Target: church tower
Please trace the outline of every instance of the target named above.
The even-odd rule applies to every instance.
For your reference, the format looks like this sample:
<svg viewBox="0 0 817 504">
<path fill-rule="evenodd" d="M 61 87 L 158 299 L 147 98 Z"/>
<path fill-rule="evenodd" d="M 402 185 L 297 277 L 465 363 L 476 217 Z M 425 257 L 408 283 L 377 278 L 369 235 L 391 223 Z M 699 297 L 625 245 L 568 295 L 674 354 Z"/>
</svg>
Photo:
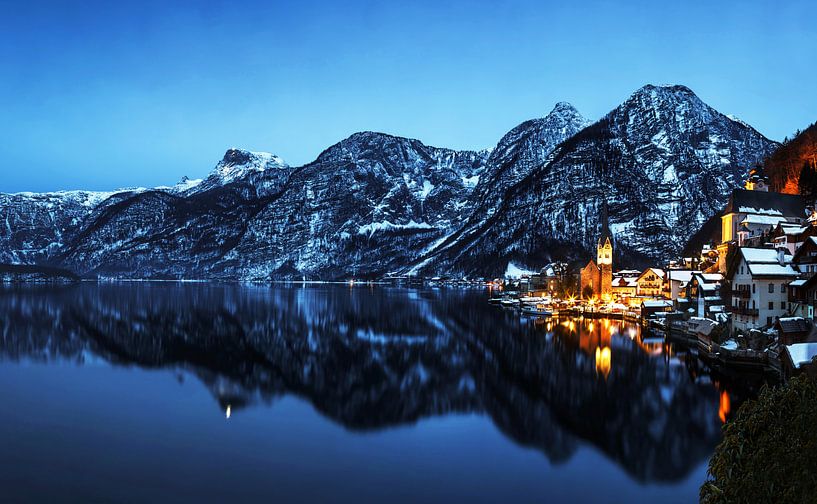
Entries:
<svg viewBox="0 0 817 504">
<path fill-rule="evenodd" d="M 600 290 L 599 294 L 602 301 L 610 301 L 612 298 L 612 269 L 613 247 L 613 237 L 610 231 L 609 226 L 608 209 L 606 200 L 603 200 L 600 214 L 601 230 L 597 244 L 597 264 L 600 269 Z"/>
</svg>

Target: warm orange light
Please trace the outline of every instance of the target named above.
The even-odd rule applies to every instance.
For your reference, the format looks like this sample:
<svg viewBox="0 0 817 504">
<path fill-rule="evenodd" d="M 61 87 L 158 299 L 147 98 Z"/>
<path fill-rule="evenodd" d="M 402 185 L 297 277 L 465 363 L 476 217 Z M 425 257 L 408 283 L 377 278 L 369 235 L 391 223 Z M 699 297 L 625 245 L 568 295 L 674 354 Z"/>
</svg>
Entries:
<svg viewBox="0 0 817 504">
<path fill-rule="evenodd" d="M 724 424 L 727 419 L 727 415 L 730 413 L 731 407 L 730 397 L 726 391 L 722 391 L 720 396 L 719 411 L 719 417 Z"/>
<path fill-rule="evenodd" d="M 597 373 L 602 374 L 606 379 L 610 373 L 611 367 L 611 349 L 608 347 L 598 348 L 597 346 L 595 354 L 595 361 L 596 369 Z"/>
</svg>

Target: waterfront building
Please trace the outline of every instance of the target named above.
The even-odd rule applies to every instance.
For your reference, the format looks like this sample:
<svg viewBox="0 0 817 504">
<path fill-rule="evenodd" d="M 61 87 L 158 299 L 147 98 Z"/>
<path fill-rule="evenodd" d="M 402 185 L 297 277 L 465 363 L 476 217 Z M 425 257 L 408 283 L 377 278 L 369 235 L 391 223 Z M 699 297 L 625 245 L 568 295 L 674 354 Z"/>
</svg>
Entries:
<svg viewBox="0 0 817 504">
<path fill-rule="evenodd" d="M 695 316 L 714 320 L 721 318 L 721 315 L 725 313 L 725 304 L 721 295 L 721 291 L 723 280 L 723 275 L 718 273 L 704 273 L 698 272 L 693 274 L 689 282 L 686 287 L 686 297 L 689 302 L 687 306 L 694 310 Z"/>
<path fill-rule="evenodd" d="M 732 314 L 733 331 L 745 331 L 756 328 L 769 327 L 780 317 L 788 314 L 788 285 L 800 275 L 792 266 L 790 256 L 785 248 L 780 249 L 739 247 L 730 259 L 725 277 L 730 287 L 729 296 L 729 309 Z"/>
</svg>

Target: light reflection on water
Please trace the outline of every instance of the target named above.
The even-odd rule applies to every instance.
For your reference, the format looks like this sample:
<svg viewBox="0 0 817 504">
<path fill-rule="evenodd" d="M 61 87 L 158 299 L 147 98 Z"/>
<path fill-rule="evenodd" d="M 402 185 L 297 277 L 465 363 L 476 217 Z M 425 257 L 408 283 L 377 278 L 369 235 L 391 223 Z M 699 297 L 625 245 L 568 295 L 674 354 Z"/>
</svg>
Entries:
<svg viewBox="0 0 817 504">
<path fill-rule="evenodd" d="M 241 490 L 252 501 L 268 495 L 270 484 L 278 485 L 283 500 L 322 499 L 301 486 L 288 487 L 283 480 L 295 481 L 287 470 L 255 478 L 253 468 L 301 460 L 297 474 L 317 474 L 333 502 L 376 497 L 360 489 L 385 482 L 398 491 L 394 501 L 416 501 L 413 476 L 399 473 L 401 461 L 390 450 L 405 454 L 424 477 L 424 501 L 469 499 L 494 502 L 521 486 L 535 496 L 591 499 L 613 496 L 630 501 L 669 498 L 688 501 L 696 496 L 704 465 L 720 437 L 720 424 L 750 391 L 734 387 L 735 379 L 714 374 L 689 351 L 643 335 L 635 324 L 601 319 L 532 319 L 486 304 L 484 291 L 423 290 L 338 286 L 303 287 L 152 284 L 84 285 L 61 288 L 0 288 L 0 356 L 7 392 L 26 399 L 30 416 L 54 418 L 69 439 L 83 440 L 84 451 L 103 450 L 110 439 L 122 442 L 122 471 L 153 474 L 145 467 L 172 453 L 185 453 L 188 469 Z M 43 432 L 7 422 L 0 432 L 0 441 L 29 440 L 22 455 L 37 462 L 38 471 L 6 457 L 0 482 L 39 481 L 43 469 L 60 472 L 49 462 L 72 456 L 53 443 L 39 443 Z M 223 463 L 247 469 L 226 478 L 196 456 L 193 447 L 228 439 L 245 450 L 218 448 Z M 70 488 L 96 484 L 102 501 L 130 482 L 93 464 L 79 474 L 89 479 Z M 127 381 L 127 393 L 111 393 L 64 368 L 92 360 L 108 363 L 112 368 L 96 370 L 105 382 Z M 109 422 L 98 435 L 84 427 L 89 417 L 75 414 L 70 404 L 84 405 L 94 393 Z M 117 374 L 119 369 L 171 372 L 173 384 L 158 385 L 150 376 Z M 474 483 L 472 453 L 476 449 L 487 462 L 501 462 Z M 570 477 L 590 470 L 609 484 L 603 489 L 576 484 Z M 170 479 L 163 483 L 184 501 L 201 497 L 184 482 Z M 338 476 L 336 468 L 359 456 L 370 471 Z M 208 394 L 189 399 L 178 389 L 191 379 Z M 63 497 L 64 486 L 39 484 L 44 497 Z M 149 443 L 158 435 L 164 442 L 146 458 L 137 440 Z M 44 375 L 19 363 L 47 364 Z M 294 397 L 311 406 L 305 409 L 286 399 Z M 157 434 L 156 420 L 173 436 Z M 215 419 L 233 429 L 227 436 Z M 164 405 L 157 420 L 155 403 Z M 279 448 L 264 444 L 276 438 Z M 520 447 L 535 449 L 536 458 Z M 27 487 L 16 485 L 22 498 Z M 217 492 L 202 495 L 216 500 Z"/>
</svg>

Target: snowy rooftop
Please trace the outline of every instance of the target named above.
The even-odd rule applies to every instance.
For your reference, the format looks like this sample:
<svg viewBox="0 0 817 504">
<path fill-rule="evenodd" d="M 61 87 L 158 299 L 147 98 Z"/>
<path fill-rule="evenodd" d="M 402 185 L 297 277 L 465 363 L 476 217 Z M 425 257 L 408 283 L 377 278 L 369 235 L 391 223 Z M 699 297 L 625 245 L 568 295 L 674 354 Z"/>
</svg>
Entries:
<svg viewBox="0 0 817 504">
<path fill-rule="evenodd" d="M 753 207 L 747 207 L 743 206 L 739 208 L 739 212 L 744 213 L 760 215 L 773 216 L 782 216 L 783 214 L 781 211 L 774 209 L 759 208 Z"/>
<path fill-rule="evenodd" d="M 666 270 L 667 278 L 671 281 L 678 281 L 688 283 L 692 279 L 693 275 L 701 273 L 697 270 Z"/>
<path fill-rule="evenodd" d="M 748 214 L 740 223 L 752 224 L 765 225 L 770 225 L 774 226 L 781 222 L 785 221 L 785 217 L 779 216 L 764 215 L 760 215 Z"/>
<path fill-rule="evenodd" d="M 658 276 L 662 278 L 665 276 L 665 272 L 661 269 L 651 267 L 647 269 L 641 274 L 642 276 L 650 272 L 651 272 Z"/>
<path fill-rule="evenodd" d="M 799 276 L 799 273 L 793 269 L 790 265 L 781 266 L 780 264 L 751 263 L 749 266 L 750 273 L 754 276 L 772 276 L 795 277 Z"/>
<path fill-rule="evenodd" d="M 808 343 L 798 343 L 785 346 L 795 366 L 799 368 L 804 364 L 810 363 L 817 354 L 817 342 L 810 342 Z"/>
<path fill-rule="evenodd" d="M 778 253 L 776 250 L 769 248 L 756 248 L 742 247 L 740 250 L 746 262 L 750 264 L 755 263 L 778 263 Z M 791 262 L 791 256 L 787 253 L 784 257 L 784 262 L 788 263 Z"/>
<path fill-rule="evenodd" d="M 672 307 L 673 303 L 671 300 L 648 300 L 642 302 L 642 306 L 649 308 L 659 308 Z"/>
</svg>

